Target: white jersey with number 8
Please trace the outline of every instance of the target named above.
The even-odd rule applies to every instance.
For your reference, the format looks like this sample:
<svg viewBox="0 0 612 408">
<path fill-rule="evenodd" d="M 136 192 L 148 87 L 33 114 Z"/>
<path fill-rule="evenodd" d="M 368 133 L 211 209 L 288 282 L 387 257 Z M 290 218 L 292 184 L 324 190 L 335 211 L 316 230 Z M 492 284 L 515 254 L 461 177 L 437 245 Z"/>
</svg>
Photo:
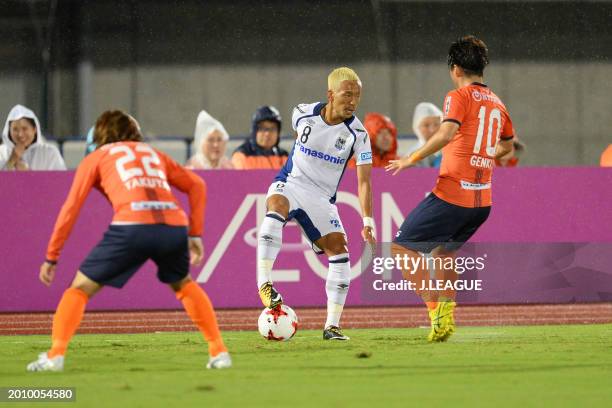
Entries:
<svg viewBox="0 0 612 408">
<path fill-rule="evenodd" d="M 335 202 L 338 186 L 351 157 L 355 155 L 357 165 L 372 164 L 372 152 L 368 133 L 358 118 L 354 116 L 336 125 L 328 125 L 320 114 L 326 103 L 299 104 L 294 108 L 292 116 L 292 127 L 298 134 L 287 162 L 274 180 L 321 192 L 331 203 Z"/>
</svg>

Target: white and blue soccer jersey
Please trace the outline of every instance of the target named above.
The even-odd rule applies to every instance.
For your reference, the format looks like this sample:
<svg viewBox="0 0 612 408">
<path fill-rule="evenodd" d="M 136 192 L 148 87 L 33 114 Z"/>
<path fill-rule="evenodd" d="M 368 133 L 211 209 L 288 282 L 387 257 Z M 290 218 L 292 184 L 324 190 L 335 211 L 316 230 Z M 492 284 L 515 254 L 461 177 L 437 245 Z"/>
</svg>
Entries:
<svg viewBox="0 0 612 408">
<path fill-rule="evenodd" d="M 339 124 L 333 125 L 327 124 L 320 115 L 325 103 L 313 103 L 311 104 L 301 104 L 294 108 L 292 116 L 292 127 L 298 134 L 292 150 L 286 163 L 274 180 L 318 191 L 329 198 L 330 202 L 334 204 L 338 186 L 351 157 L 355 155 L 357 165 L 372 164 L 372 152 L 368 133 L 358 118 L 354 116 Z"/>
</svg>

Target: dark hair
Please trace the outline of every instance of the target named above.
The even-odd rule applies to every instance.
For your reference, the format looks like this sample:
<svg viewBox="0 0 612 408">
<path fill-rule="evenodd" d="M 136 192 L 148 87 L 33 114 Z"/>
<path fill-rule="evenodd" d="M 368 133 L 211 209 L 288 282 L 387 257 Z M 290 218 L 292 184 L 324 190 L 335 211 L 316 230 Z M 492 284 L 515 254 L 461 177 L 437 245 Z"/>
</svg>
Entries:
<svg viewBox="0 0 612 408">
<path fill-rule="evenodd" d="M 34 119 L 29 117 L 23 117 L 9 122 L 8 135 L 8 136 L 11 141 L 11 142 L 15 143 L 11 135 L 10 125 L 15 121 L 20 120 L 25 120 L 34 128 L 35 132 L 36 133 L 34 138 L 33 143 L 36 142 L 38 135 L 38 129 L 36 125 L 36 123 Z"/>
<path fill-rule="evenodd" d="M 119 110 L 110 110 L 102 113 L 96 122 L 94 132 L 94 142 L 99 147 L 105 144 L 113 143 L 123 141 L 142 141 L 143 138 L 137 123 L 131 116 Z"/>
<path fill-rule="evenodd" d="M 448 65 L 450 69 L 455 65 L 461 67 L 467 75 L 475 75 L 482 76 L 485 68 L 489 63 L 488 52 L 486 44 L 481 40 L 472 35 L 468 35 L 460 38 L 451 44 L 448 54 Z"/>
</svg>

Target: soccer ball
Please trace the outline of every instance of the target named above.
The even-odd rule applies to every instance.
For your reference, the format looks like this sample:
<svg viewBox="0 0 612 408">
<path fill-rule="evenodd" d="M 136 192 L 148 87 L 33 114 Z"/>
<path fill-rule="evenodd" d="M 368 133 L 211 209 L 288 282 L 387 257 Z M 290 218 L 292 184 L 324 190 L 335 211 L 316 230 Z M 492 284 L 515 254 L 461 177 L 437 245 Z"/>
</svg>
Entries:
<svg viewBox="0 0 612 408">
<path fill-rule="evenodd" d="M 259 316 L 258 323 L 259 332 L 265 339 L 276 341 L 288 341 L 294 336 L 298 328 L 298 318 L 295 312 L 290 307 L 283 304 L 279 307 L 273 309 L 265 308 Z"/>
</svg>

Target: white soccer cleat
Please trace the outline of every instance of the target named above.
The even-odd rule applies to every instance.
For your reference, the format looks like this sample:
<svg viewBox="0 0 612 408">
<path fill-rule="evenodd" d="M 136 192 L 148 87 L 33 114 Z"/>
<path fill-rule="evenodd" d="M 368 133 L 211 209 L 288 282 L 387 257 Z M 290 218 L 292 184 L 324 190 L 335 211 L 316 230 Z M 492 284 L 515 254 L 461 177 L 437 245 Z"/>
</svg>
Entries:
<svg viewBox="0 0 612 408">
<path fill-rule="evenodd" d="M 207 369 L 221 369 L 230 368 L 232 365 L 232 361 L 230 356 L 228 352 L 220 352 L 217 356 L 208 358 L 210 359 L 206 366 Z"/>
<path fill-rule="evenodd" d="M 27 365 L 27 371 L 33 372 L 42 371 L 63 371 L 64 365 L 64 356 L 59 355 L 53 358 L 48 358 L 47 353 L 45 352 L 38 355 L 38 360 L 32 362 Z"/>
</svg>

